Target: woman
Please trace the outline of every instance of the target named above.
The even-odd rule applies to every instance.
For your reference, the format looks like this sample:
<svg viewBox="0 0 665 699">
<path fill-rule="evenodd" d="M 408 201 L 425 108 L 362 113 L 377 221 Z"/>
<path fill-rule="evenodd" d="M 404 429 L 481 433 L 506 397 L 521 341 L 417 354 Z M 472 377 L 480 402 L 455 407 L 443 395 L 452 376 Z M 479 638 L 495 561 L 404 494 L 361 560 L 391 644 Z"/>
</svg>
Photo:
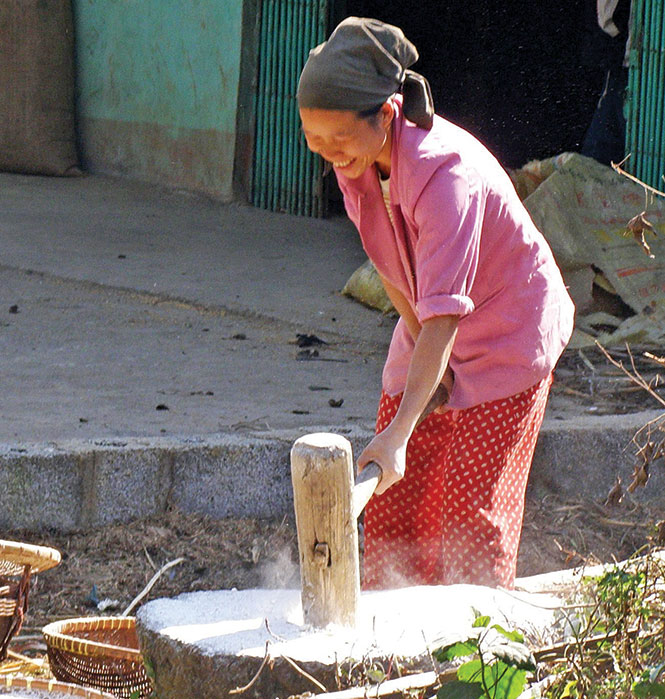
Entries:
<svg viewBox="0 0 665 699">
<path fill-rule="evenodd" d="M 365 512 L 364 588 L 382 588 L 402 585 L 468 583 L 513 587 L 527 478 L 550 387 L 552 370 L 570 336 L 574 310 L 549 247 L 520 202 L 509 179 L 492 155 L 470 134 L 434 114 L 429 86 L 422 76 L 407 70 L 419 54 L 398 28 L 377 20 L 349 17 L 338 26 L 328 41 L 312 50 L 299 80 L 298 98 L 302 126 L 308 147 L 333 165 L 348 211 L 399 315 L 383 374 L 383 389 L 378 412 L 377 434 L 358 459 L 359 469 L 374 460 L 382 467 L 382 479 Z"/>
</svg>

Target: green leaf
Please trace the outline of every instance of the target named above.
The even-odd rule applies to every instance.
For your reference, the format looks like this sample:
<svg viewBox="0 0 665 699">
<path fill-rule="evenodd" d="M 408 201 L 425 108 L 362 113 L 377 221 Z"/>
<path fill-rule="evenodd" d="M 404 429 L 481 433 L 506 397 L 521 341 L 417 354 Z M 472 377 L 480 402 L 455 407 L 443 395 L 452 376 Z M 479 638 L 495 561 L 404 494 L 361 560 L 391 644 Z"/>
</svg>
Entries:
<svg viewBox="0 0 665 699">
<path fill-rule="evenodd" d="M 463 657 L 474 654 L 478 651 L 478 643 L 476 639 L 467 639 L 466 641 L 453 643 L 434 650 L 432 654 L 438 662 L 442 662 L 449 661 L 456 658 Z"/>
<path fill-rule="evenodd" d="M 501 661 L 497 661 L 491 665 L 483 665 L 480 660 L 473 660 L 463 665 L 458 669 L 457 676 L 460 681 L 467 684 L 479 684 L 489 691 L 481 695 L 490 699 L 516 699 L 524 690 L 526 683 L 526 672 L 507 665 Z"/>
<path fill-rule="evenodd" d="M 570 680 L 566 684 L 562 693 L 560 699 L 574 699 L 578 697 L 577 686 L 577 680 Z"/>
<path fill-rule="evenodd" d="M 523 643 L 511 640 L 503 634 L 503 630 L 498 630 L 494 627 L 491 627 L 484 636 L 480 651 L 484 662 L 489 665 L 496 659 L 500 660 L 512 667 L 523 670 L 536 670 L 536 665 L 535 658 L 527 646 Z"/>
<path fill-rule="evenodd" d="M 460 666 L 457 672 L 457 676 L 460 681 L 472 683 L 474 682 L 478 682 L 482 679 L 483 673 L 482 675 L 483 666 L 480 659 L 474 659 Z"/>
<path fill-rule="evenodd" d="M 439 689 L 436 695 L 437 699 L 478 699 L 484 696 L 484 692 L 481 683 L 468 683 L 457 680 L 445 684 Z"/>
<path fill-rule="evenodd" d="M 386 677 L 385 672 L 378 668 L 373 668 L 368 670 L 367 674 L 369 678 L 373 683 L 377 684 L 384 681 Z"/>
<path fill-rule="evenodd" d="M 489 616 L 480 615 L 477 616 L 472 625 L 472 627 L 488 627 L 491 620 Z"/>
<path fill-rule="evenodd" d="M 495 629 L 504 636 L 510 640 L 521 643 L 524 643 L 524 637 L 522 633 L 517 630 L 508 631 L 498 624 L 494 624 L 491 628 Z"/>
<path fill-rule="evenodd" d="M 536 669 L 536 662 L 534 657 L 530 650 L 522 644 L 516 643 L 508 640 L 506 643 L 492 648 L 491 652 L 494 657 L 502 661 L 508 665 L 517 669 L 533 671 Z"/>
<path fill-rule="evenodd" d="M 635 695 L 637 697 L 641 699 L 646 699 L 655 698 L 660 699 L 665 698 L 665 685 L 648 681 L 641 681 L 633 684 L 632 691 Z"/>
<path fill-rule="evenodd" d="M 512 667 L 510 667 L 499 661 L 490 668 L 496 679 L 494 684 L 495 688 L 495 692 L 493 696 L 497 699 L 517 699 L 524 691 L 526 684 L 526 671 Z"/>
<path fill-rule="evenodd" d="M 151 661 L 146 658 L 145 657 L 143 661 L 147 676 L 152 680 L 154 681 L 155 679 L 155 673 L 153 665 Z"/>
</svg>

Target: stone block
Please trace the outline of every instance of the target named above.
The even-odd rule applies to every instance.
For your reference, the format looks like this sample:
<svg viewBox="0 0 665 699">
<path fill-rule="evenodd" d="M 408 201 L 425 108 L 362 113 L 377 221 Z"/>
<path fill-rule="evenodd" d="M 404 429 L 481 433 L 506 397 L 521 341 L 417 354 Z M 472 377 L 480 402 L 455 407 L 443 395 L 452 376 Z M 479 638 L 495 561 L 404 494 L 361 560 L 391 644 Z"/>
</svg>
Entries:
<svg viewBox="0 0 665 699">
<path fill-rule="evenodd" d="M 293 509 L 289 457 L 291 442 L 279 440 L 244 439 L 230 436 L 215 443 L 185 449 L 174 455 L 172 503 L 184 511 L 203 513 L 217 518 L 230 517 L 280 517 Z"/>
<path fill-rule="evenodd" d="M 49 448 L 36 453 L 26 449 L 8 449 L 0 452 L 0 527 L 4 529 L 21 529 L 36 530 L 47 528 L 69 530 L 78 526 L 83 502 L 83 481 L 80 462 L 76 455 Z"/>
<path fill-rule="evenodd" d="M 85 456 L 86 501 L 82 516 L 82 524 L 86 526 L 97 526 L 151 516 L 164 511 L 172 483 L 172 465 L 175 451 L 164 447 L 125 444 L 117 447 L 109 446 L 99 447 Z"/>
</svg>

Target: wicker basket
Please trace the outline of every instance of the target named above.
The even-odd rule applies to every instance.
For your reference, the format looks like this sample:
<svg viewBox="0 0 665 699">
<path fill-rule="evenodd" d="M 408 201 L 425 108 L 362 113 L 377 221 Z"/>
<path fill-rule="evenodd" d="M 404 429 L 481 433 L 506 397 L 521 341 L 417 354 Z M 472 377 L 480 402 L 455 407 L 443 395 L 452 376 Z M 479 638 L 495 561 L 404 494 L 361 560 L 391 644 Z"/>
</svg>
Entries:
<svg viewBox="0 0 665 699">
<path fill-rule="evenodd" d="M 83 687 L 71 684 L 64 683 L 51 679 L 31 677 L 13 676 L 4 676 L 0 675 L 0 690 L 9 689 L 25 690 L 29 692 L 35 691 L 42 692 L 53 695 L 53 699 L 60 699 L 60 697 L 70 696 L 83 697 L 90 699 L 115 699 L 114 695 L 96 689 Z M 0 691 L 0 698 L 2 694 Z"/>
<path fill-rule="evenodd" d="M 139 697 L 149 697 L 153 688 L 152 682 L 147 674 L 139 648 L 134 617 L 90 617 L 53 622 L 43 628 L 51 671 L 58 680 L 95 688 L 110 692 L 119 697 L 129 699 L 138 692 Z"/>
<path fill-rule="evenodd" d="M 0 540 L 0 663 L 6 659 L 9 643 L 21 627 L 28 605 L 29 584 L 31 575 L 56 566 L 60 561 L 60 554 L 56 549 L 11 541 Z"/>
</svg>

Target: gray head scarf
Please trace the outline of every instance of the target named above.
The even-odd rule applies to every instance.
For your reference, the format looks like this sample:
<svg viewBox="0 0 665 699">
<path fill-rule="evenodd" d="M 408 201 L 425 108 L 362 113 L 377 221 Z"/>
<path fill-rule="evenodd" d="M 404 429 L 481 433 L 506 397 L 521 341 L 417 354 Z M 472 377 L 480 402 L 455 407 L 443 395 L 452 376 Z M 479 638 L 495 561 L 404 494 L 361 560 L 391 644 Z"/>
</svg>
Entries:
<svg viewBox="0 0 665 699">
<path fill-rule="evenodd" d="M 303 108 L 362 111 L 377 107 L 398 91 L 403 91 L 403 110 L 406 117 L 423 128 L 430 129 L 433 122 L 434 108 L 429 84 L 425 78 L 407 68 L 418 60 L 418 53 L 415 47 L 404 35 L 401 29 L 374 19 L 349 17 L 339 24 L 327 41 L 312 49 L 301 74 L 297 93 L 299 106 Z"/>
</svg>

